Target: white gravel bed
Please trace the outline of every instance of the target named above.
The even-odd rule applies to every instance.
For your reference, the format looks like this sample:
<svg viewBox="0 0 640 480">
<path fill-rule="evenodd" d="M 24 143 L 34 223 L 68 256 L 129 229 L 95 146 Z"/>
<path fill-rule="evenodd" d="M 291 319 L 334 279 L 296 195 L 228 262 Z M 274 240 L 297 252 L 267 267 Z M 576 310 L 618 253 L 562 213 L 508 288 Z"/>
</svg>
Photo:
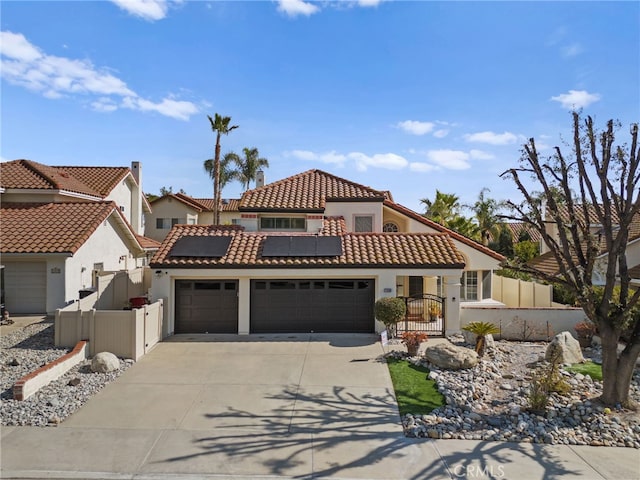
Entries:
<svg viewBox="0 0 640 480">
<path fill-rule="evenodd" d="M 420 357 L 408 358 L 414 363 L 430 368 L 429 378 L 433 378 L 446 401 L 446 406 L 435 409 L 428 415 L 404 415 L 403 425 L 406 436 L 445 439 L 460 439 L 555 444 L 624 447 L 640 449 L 640 413 L 620 408 L 605 409 L 596 399 L 602 392 L 602 382 L 593 380 L 588 376 L 561 370 L 562 375 L 572 388 L 565 396 L 553 392 L 545 413 L 532 413 L 528 407 L 529 386 L 533 370 L 542 364 L 546 343 L 527 343 L 499 341 L 485 356 L 475 368 L 455 371 L 439 369 Z M 631 399 L 640 402 L 640 373 L 636 368 L 631 387 Z M 597 347 L 584 350 L 585 358 L 599 360 L 600 352 Z M 397 353 L 393 356 L 405 356 Z"/>
<path fill-rule="evenodd" d="M 30 426 L 39 426 L 56 425 L 84 405 L 90 397 L 99 391 L 107 384 L 112 381 L 133 364 L 132 360 L 120 360 L 120 369 L 107 373 L 93 373 L 90 369 L 90 360 L 82 362 L 74 367 L 58 379 L 45 386 L 24 401 L 13 400 L 12 387 L 17 380 L 69 352 L 68 348 L 54 348 L 53 323 L 45 321 L 30 325 L 20 330 L 4 335 L 0 339 L 0 372 L 2 388 L 0 403 L 2 425 Z"/>
</svg>

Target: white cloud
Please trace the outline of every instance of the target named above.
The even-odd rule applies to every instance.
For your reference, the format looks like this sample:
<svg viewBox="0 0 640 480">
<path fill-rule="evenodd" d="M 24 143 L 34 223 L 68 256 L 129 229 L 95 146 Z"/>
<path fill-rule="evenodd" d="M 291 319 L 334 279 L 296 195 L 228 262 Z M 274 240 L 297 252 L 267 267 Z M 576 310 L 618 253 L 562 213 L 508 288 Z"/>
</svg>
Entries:
<svg viewBox="0 0 640 480">
<path fill-rule="evenodd" d="M 345 155 L 332 151 L 319 154 L 310 151 L 304 150 L 294 150 L 290 152 L 286 152 L 285 155 L 294 157 L 301 160 L 306 161 L 319 161 L 325 163 L 332 164 L 336 164 L 342 166 L 347 159 Z"/>
<path fill-rule="evenodd" d="M 97 111 L 112 111 L 121 107 L 142 111 L 153 111 L 169 117 L 185 120 L 200 110 L 193 102 L 175 100 L 172 95 L 157 102 L 142 98 L 129 88 L 124 81 L 110 73 L 106 68 L 97 68 L 88 60 L 80 60 L 46 54 L 32 44 L 21 34 L 3 31 L 0 37 L 0 74 L 8 82 L 42 94 L 47 98 L 54 99 L 66 96 L 82 95 L 98 97 L 89 104 Z"/>
<path fill-rule="evenodd" d="M 311 3 L 300 0 L 278 0 L 278 11 L 282 12 L 291 17 L 295 17 L 301 15 L 309 16 L 316 13 L 320 10 L 317 6 Z"/>
<path fill-rule="evenodd" d="M 449 134 L 450 130 L 446 129 L 438 129 L 440 130 L 436 130 L 433 134 L 434 137 L 439 138 L 443 138 L 447 136 Z"/>
<path fill-rule="evenodd" d="M 364 171 L 368 169 L 368 167 L 389 169 L 392 170 L 396 170 L 404 168 L 408 165 L 408 161 L 401 156 L 392 153 L 380 154 L 376 154 L 372 156 L 368 156 L 360 152 L 352 152 L 347 155 L 347 157 L 355 161 L 356 167 L 359 171 Z"/>
<path fill-rule="evenodd" d="M 470 168 L 469 160 L 471 156 L 467 152 L 456 150 L 448 150 L 444 149 L 442 150 L 432 150 L 427 152 L 427 157 L 429 160 L 437 165 L 447 169 L 456 170 L 464 170 Z"/>
<path fill-rule="evenodd" d="M 584 50 L 582 46 L 578 43 L 574 43 L 569 45 L 568 45 L 561 48 L 561 52 L 564 57 L 571 57 L 576 56 L 583 52 Z"/>
<path fill-rule="evenodd" d="M 431 122 L 424 122 L 411 120 L 407 120 L 398 123 L 397 127 L 403 130 L 408 133 L 421 136 L 431 132 L 434 128 L 435 124 Z"/>
<path fill-rule="evenodd" d="M 301 160 L 308 161 L 317 160 L 318 156 L 314 153 L 310 151 L 304 150 L 294 150 L 290 152 L 285 152 L 285 155 L 290 156 L 292 156 Z"/>
<path fill-rule="evenodd" d="M 162 19 L 166 17 L 168 9 L 168 2 L 165 0 L 110 0 L 115 4 L 122 9 L 135 16 L 152 21 Z"/>
<path fill-rule="evenodd" d="M 380 4 L 384 0 L 358 0 L 358 5 L 362 7 L 375 7 Z"/>
<path fill-rule="evenodd" d="M 469 151 L 470 158 L 480 160 L 490 160 L 496 157 L 493 154 L 480 150 L 473 149 Z"/>
<path fill-rule="evenodd" d="M 437 167 L 431 164 L 426 163 L 422 162 L 413 162 L 409 164 L 409 168 L 410 170 L 415 172 L 424 173 L 432 171 L 437 169 Z"/>
<path fill-rule="evenodd" d="M 493 145 L 503 145 L 512 144 L 516 142 L 518 138 L 516 135 L 510 132 L 505 132 L 501 134 L 496 133 L 489 131 L 480 132 L 471 134 L 467 134 L 463 137 L 470 142 L 485 143 Z"/>
<path fill-rule="evenodd" d="M 589 106 L 591 104 L 600 100 L 601 96 L 598 94 L 594 94 L 590 93 L 585 90 L 568 90 L 570 92 L 551 97 L 551 100 L 559 102 L 563 108 L 570 109 L 577 109 Z"/>
</svg>

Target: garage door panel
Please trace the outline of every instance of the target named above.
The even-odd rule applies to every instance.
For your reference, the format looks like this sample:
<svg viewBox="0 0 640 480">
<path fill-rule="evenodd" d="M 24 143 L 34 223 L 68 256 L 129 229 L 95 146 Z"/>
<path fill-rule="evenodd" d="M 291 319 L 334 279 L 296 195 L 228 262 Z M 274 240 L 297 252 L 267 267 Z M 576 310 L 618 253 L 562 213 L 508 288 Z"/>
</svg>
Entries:
<svg viewBox="0 0 640 480">
<path fill-rule="evenodd" d="M 175 333 L 238 333 L 238 297 L 237 293 L 238 281 L 207 280 L 198 281 L 176 280 L 176 304 Z"/>
<path fill-rule="evenodd" d="M 46 270 L 46 262 L 3 262 L 4 266 L 5 296 L 5 301 L 6 309 L 11 313 L 46 313 L 46 285 L 47 281 Z"/>
<path fill-rule="evenodd" d="M 373 306 L 375 295 L 375 283 L 373 279 L 355 280 L 263 280 L 251 282 L 251 331 L 256 333 L 281 332 L 372 332 L 374 328 Z"/>
</svg>

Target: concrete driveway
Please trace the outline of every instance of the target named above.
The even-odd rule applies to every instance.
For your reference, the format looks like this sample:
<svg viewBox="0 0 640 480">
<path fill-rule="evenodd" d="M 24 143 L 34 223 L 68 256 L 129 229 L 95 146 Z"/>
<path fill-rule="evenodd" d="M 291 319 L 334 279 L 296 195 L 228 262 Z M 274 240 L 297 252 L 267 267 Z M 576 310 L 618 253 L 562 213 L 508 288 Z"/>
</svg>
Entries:
<svg viewBox="0 0 640 480">
<path fill-rule="evenodd" d="M 425 479 L 517 478 L 521 480 L 612 479 L 638 479 L 638 452 L 632 449 L 501 443 L 449 440 L 409 439 L 404 437 L 386 364 L 379 361 L 384 351 L 374 335 L 313 335 L 176 336 L 162 343 L 56 428 L 2 427 L 1 478 L 45 478 L 167 480 L 187 478 L 234 479 Z"/>
<path fill-rule="evenodd" d="M 218 432 L 223 429 L 260 433 L 321 433 L 328 430 L 401 433 L 400 420 L 387 367 L 381 358 L 383 350 L 375 335 L 354 335 L 290 334 L 286 335 L 253 335 L 246 337 L 231 335 L 177 335 L 160 344 L 75 414 L 64 422 L 63 427 L 93 427 L 163 429 Z"/>
</svg>

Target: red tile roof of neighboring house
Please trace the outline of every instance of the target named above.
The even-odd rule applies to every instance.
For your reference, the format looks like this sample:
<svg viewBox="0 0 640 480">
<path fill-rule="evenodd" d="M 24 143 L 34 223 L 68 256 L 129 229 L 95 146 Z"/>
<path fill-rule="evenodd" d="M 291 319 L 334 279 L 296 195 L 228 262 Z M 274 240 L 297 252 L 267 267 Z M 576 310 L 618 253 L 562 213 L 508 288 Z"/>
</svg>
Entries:
<svg viewBox="0 0 640 480">
<path fill-rule="evenodd" d="M 83 167 L 61 166 L 49 166 L 28 160 L 15 160 L 9 162 L 5 162 L 0 165 L 0 186 L 6 189 L 61 190 L 102 198 L 106 197 L 115 187 L 131 170 L 127 167 Z"/>
<path fill-rule="evenodd" d="M 161 244 L 161 242 L 159 242 L 154 239 L 137 234 L 136 233 L 136 237 L 139 243 L 144 250 L 158 250 Z"/>
<path fill-rule="evenodd" d="M 539 231 L 531 226 L 521 222 L 508 222 L 504 225 L 510 230 L 514 243 L 518 242 L 520 235 L 527 233 L 531 241 L 538 242 L 542 239 Z"/>
<path fill-rule="evenodd" d="M 185 194 L 179 193 L 175 194 L 171 193 L 155 199 L 151 202 L 152 204 L 168 198 L 173 198 L 190 207 L 200 212 L 204 211 L 208 212 L 213 211 L 214 200 L 211 198 L 195 198 Z M 221 211 L 238 211 L 238 207 L 239 199 L 223 199 Z"/>
<path fill-rule="evenodd" d="M 239 203 L 239 210 L 250 211 L 291 211 L 322 212 L 327 201 L 349 200 L 354 201 L 381 201 L 390 198 L 388 192 L 376 190 L 366 186 L 341 178 L 320 170 L 314 169 L 277 181 L 255 189 L 246 191 L 242 196 Z"/>
<path fill-rule="evenodd" d="M 449 235 L 450 237 L 486 254 L 499 261 L 504 261 L 505 257 L 489 248 L 459 233 L 449 229 L 399 204 L 386 200 L 384 205 L 399 213 L 401 213 L 442 233 Z"/>
<path fill-rule="evenodd" d="M 12 253 L 75 253 L 88 239 L 103 221 L 107 219 L 114 211 L 121 215 L 114 202 L 40 203 L 10 203 L 4 202 L 0 208 L 0 219 L 2 226 L 0 233 L 0 250 L 3 254 Z"/>
<path fill-rule="evenodd" d="M 320 235 L 339 236 L 343 235 L 347 232 L 346 223 L 343 217 L 342 216 L 338 217 L 325 217 Z"/>
<path fill-rule="evenodd" d="M 270 235 L 263 232 L 246 232 L 240 227 L 233 226 L 227 227 L 200 225 L 177 225 L 171 231 L 150 263 L 152 268 L 170 267 L 179 268 L 220 268 L 265 267 L 302 268 L 317 267 L 352 268 L 363 267 L 441 268 L 458 269 L 464 268 L 464 258 L 456 248 L 449 236 L 445 234 L 361 233 L 349 233 L 341 235 L 343 252 L 341 256 L 313 257 L 261 257 L 263 241 Z M 196 257 L 170 257 L 170 250 L 179 238 L 189 236 L 233 236 L 232 241 L 225 255 L 220 258 Z"/>
</svg>

